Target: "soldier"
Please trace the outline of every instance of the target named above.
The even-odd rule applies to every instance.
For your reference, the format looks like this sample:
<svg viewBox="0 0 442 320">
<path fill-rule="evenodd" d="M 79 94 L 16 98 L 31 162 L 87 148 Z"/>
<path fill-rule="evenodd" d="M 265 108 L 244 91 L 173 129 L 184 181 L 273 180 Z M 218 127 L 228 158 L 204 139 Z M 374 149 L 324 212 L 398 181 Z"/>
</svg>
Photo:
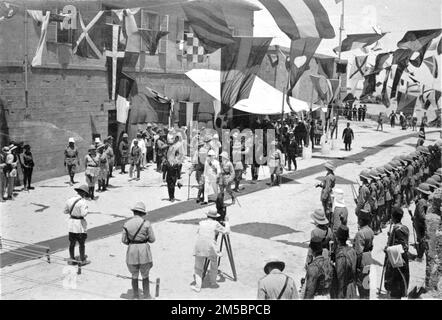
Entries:
<svg viewBox="0 0 442 320">
<path fill-rule="evenodd" d="M 113 149 L 113 138 L 114 137 L 110 136 L 105 140 L 106 147 L 105 145 L 105 151 L 108 160 L 108 164 L 109 168 L 108 169 L 108 173 L 105 185 L 106 189 L 109 185 L 109 179 L 114 176 L 112 175 L 114 166 L 115 164 L 115 157 Z"/>
<path fill-rule="evenodd" d="M 336 188 L 333 193 L 334 197 L 334 203 L 333 205 L 334 209 L 331 220 L 330 221 L 330 227 L 334 235 L 335 235 L 338 229 L 341 225 L 347 225 L 348 215 L 348 211 L 345 204 L 344 197 L 344 193 L 342 189 Z"/>
<path fill-rule="evenodd" d="M 29 144 L 27 144 L 23 146 L 24 151 L 23 156 L 23 160 L 22 165 L 23 173 L 24 179 L 23 177 L 24 185 L 24 190 L 31 190 L 35 188 L 31 186 L 31 183 L 34 164 L 33 157 L 31 152 L 31 148 Z"/>
<path fill-rule="evenodd" d="M 312 238 L 309 245 L 309 248 L 312 253 L 313 259 L 308 264 L 306 268 L 305 287 L 305 293 L 301 295 L 303 299 L 314 299 L 315 296 L 327 296 L 330 292 L 331 282 L 333 278 L 332 266 L 329 258 L 324 256 L 323 252 L 323 248 L 321 239 L 316 238 Z"/>
<path fill-rule="evenodd" d="M 405 165 L 405 171 L 403 175 L 402 184 L 402 188 L 405 195 L 405 202 L 408 208 L 413 198 L 413 177 L 414 169 L 412 165 L 412 159 L 410 155 L 403 155 L 402 154 L 401 159 Z"/>
<path fill-rule="evenodd" d="M 402 208 L 394 207 L 392 211 L 392 220 L 394 224 L 388 239 L 387 247 L 399 245 L 402 247 L 402 253 L 396 252 L 392 258 L 396 261 L 400 256 L 403 263 L 402 266 L 397 265 L 393 266 L 389 258 L 387 261 L 385 276 L 385 288 L 389 293 L 391 298 L 396 299 L 407 296 L 409 280 L 409 263 L 408 259 L 409 239 L 409 231 L 407 227 L 401 223 L 403 212 Z"/>
<path fill-rule="evenodd" d="M 165 164 L 166 176 L 167 187 L 168 189 L 169 201 L 174 202 L 175 200 L 174 194 L 175 190 L 175 185 L 177 184 L 180 189 L 182 187 L 181 182 L 176 183 L 179 175 L 179 166 L 181 162 L 182 152 L 181 148 L 181 144 L 179 141 L 179 137 L 175 136 L 174 142 L 168 149 L 166 156 L 167 160 Z"/>
<path fill-rule="evenodd" d="M 413 193 L 412 191 L 413 197 L 412 199 L 414 202 L 416 193 L 415 190 L 419 184 L 421 179 L 420 171 L 419 154 L 418 152 L 413 152 L 409 155 L 412 157 L 412 162 L 411 162 L 413 169 L 412 181 L 412 185 Z"/>
<path fill-rule="evenodd" d="M 90 195 L 90 187 L 83 185 L 74 189 L 79 194 L 67 200 L 64 210 L 64 213 L 69 215 L 68 225 L 69 239 L 70 244 L 69 249 L 70 261 L 67 263 L 72 264 L 76 263 L 72 260 L 80 260 L 79 264 L 82 266 L 90 262 L 86 260 L 87 256 L 85 253 L 85 242 L 87 238 L 87 222 L 85 219 L 88 213 L 88 206 L 86 200 Z M 80 251 L 79 259 L 76 258 L 75 253 L 75 246 L 77 241 L 79 244 L 79 253 Z"/>
<path fill-rule="evenodd" d="M 235 176 L 235 173 L 234 168 L 232 163 L 230 162 L 228 153 L 224 151 L 224 152 L 221 153 L 222 164 L 221 162 L 221 171 L 220 182 L 219 187 L 221 196 L 224 197 L 224 191 L 228 191 L 227 192 L 230 196 L 232 200 L 232 206 L 235 202 L 235 197 L 231 188 L 231 185 Z"/>
<path fill-rule="evenodd" d="M 99 158 L 97 154 L 96 153 L 95 145 L 91 145 L 88 150 L 88 155 L 86 155 L 85 160 L 85 170 L 86 182 L 88 186 L 89 190 L 89 194 L 91 199 L 94 200 L 95 196 L 94 195 L 95 184 L 97 180 L 98 176 L 99 164 Z"/>
<path fill-rule="evenodd" d="M 434 191 L 429 197 L 428 202 L 428 209 L 426 215 L 426 229 L 425 233 L 426 237 L 426 246 L 427 250 L 426 261 L 426 265 L 425 288 L 429 291 L 433 290 L 436 291 L 440 275 L 438 268 L 440 264 L 437 251 L 438 241 L 437 233 L 441 223 L 442 189 L 440 188 Z"/>
<path fill-rule="evenodd" d="M 154 160 L 153 159 L 154 139 L 154 132 L 152 131 L 152 127 L 151 123 L 148 123 L 146 129 L 145 133 L 146 153 L 146 162 L 149 163 Z"/>
<path fill-rule="evenodd" d="M 128 269 L 132 276 L 131 282 L 133 291 L 133 299 L 139 299 L 138 279 L 139 273 L 141 273 L 143 290 L 143 295 L 145 299 L 151 299 L 149 281 L 149 272 L 153 265 L 152 255 L 149 244 L 155 242 L 155 236 L 150 222 L 143 217 L 147 215 L 146 208 L 144 202 L 137 202 L 132 209 L 134 216 L 124 224 L 122 235 L 122 243 L 128 245 L 126 256 L 126 262 Z"/>
<path fill-rule="evenodd" d="M 198 185 L 198 192 L 196 202 L 198 203 L 203 202 L 204 198 L 204 174 L 203 176 L 204 169 L 204 165 L 206 160 L 207 154 L 208 151 L 205 148 L 203 143 L 199 143 L 192 160 L 192 164 L 193 164 L 189 171 L 189 177 L 194 170 L 196 173 L 196 178 Z"/>
<path fill-rule="evenodd" d="M 413 217 L 413 224 L 416 231 L 417 249 L 416 247 L 417 253 L 417 261 L 421 263 L 424 253 L 426 252 L 425 239 L 425 231 L 426 229 L 425 224 L 425 220 L 426 212 L 428 208 L 428 196 L 432 193 L 429 185 L 425 183 L 421 183 L 416 190 L 419 192 Z"/>
<path fill-rule="evenodd" d="M 204 188 L 204 200 L 203 204 L 207 204 L 208 200 L 209 190 L 212 189 L 217 199 L 218 195 L 218 184 L 221 172 L 221 168 L 220 167 L 219 162 L 215 157 L 216 153 L 211 149 L 207 152 L 207 158 L 205 163 L 204 172 L 204 179 L 205 183 Z"/>
<path fill-rule="evenodd" d="M 108 177 L 109 168 L 109 164 L 107 155 L 105 151 L 105 149 L 106 145 L 102 143 L 97 148 L 98 156 L 99 160 L 98 181 L 98 187 L 97 192 L 106 191 L 106 181 Z"/>
<path fill-rule="evenodd" d="M 242 146 L 241 142 L 237 139 L 235 139 L 235 136 L 237 136 L 237 132 L 235 132 L 232 147 L 232 162 L 234 166 L 235 172 L 235 176 L 234 180 L 235 184 L 233 191 L 238 192 L 240 192 L 239 188 L 240 182 L 242 179 L 242 175 L 244 168 L 242 160 Z"/>
<path fill-rule="evenodd" d="M 336 295 L 331 298 L 344 299 L 354 299 L 357 297 L 356 290 L 356 271 L 357 257 L 355 249 L 347 245 L 347 241 L 349 237 L 349 230 L 347 226 L 341 225 L 337 230 L 336 234 L 337 246 L 334 255 L 336 270 Z"/>
<path fill-rule="evenodd" d="M 159 131 L 159 138 L 157 139 L 155 148 L 156 152 L 157 168 L 157 172 L 162 172 L 162 166 L 164 158 L 167 152 L 167 147 L 168 149 L 166 138 L 167 135 L 162 131 Z"/>
<path fill-rule="evenodd" d="M 372 223 L 371 227 L 376 235 L 383 231 L 381 229 L 380 227 L 380 223 L 378 202 L 379 192 L 379 186 L 378 181 L 380 180 L 379 175 L 379 173 L 375 170 L 377 169 L 372 169 L 369 174 L 372 179 L 372 180 L 369 186 L 370 192 L 370 204 L 372 219 Z"/>
<path fill-rule="evenodd" d="M 268 163 L 269 171 L 270 169 L 271 186 L 279 186 L 280 184 L 280 176 L 282 169 L 284 161 L 282 160 L 283 156 L 281 151 L 279 148 L 277 141 L 273 140 L 271 144 L 275 148 L 274 150 L 270 155 Z"/>
<path fill-rule="evenodd" d="M 267 275 L 258 281 L 258 299 L 263 300 L 295 300 L 299 299 L 298 294 L 294 280 L 290 277 L 282 272 L 285 267 L 285 263 L 279 259 L 275 257 L 270 257 L 267 261 L 264 267 L 264 271 Z"/>
<path fill-rule="evenodd" d="M 312 230 L 311 235 L 311 239 L 321 239 L 322 248 L 324 249 L 323 254 L 328 257 L 330 253 L 330 243 L 333 238 L 333 234 L 330 228 L 328 227 L 329 221 L 326 217 L 322 209 L 316 209 L 312 215 L 311 213 L 311 217 L 316 228 Z M 313 253 L 309 248 L 306 261 L 307 266 L 313 259 Z"/>
<path fill-rule="evenodd" d="M 322 203 L 323 209 L 327 217 L 330 218 L 331 214 L 332 206 L 332 201 L 331 196 L 333 189 L 334 188 L 336 179 L 334 173 L 335 169 L 334 165 L 330 162 L 328 162 L 324 165 L 325 169 L 326 167 L 327 173 L 325 177 L 322 182 L 316 185 L 316 187 L 321 187 L 322 189 L 321 194 L 321 198 L 320 198 Z"/>
<path fill-rule="evenodd" d="M 354 238 L 353 248 L 355 249 L 357 257 L 357 262 L 356 266 L 357 272 L 357 284 L 359 295 L 361 299 L 368 299 L 370 295 L 369 275 L 370 271 L 370 266 L 372 262 L 372 257 L 371 252 L 373 248 L 374 232 L 370 227 L 371 219 L 371 215 L 369 211 L 363 208 L 360 211 L 358 218 L 358 223 L 359 229 Z"/>
<path fill-rule="evenodd" d="M 391 211 L 393 203 L 394 189 L 395 185 L 393 181 L 393 175 L 394 177 L 393 168 L 390 164 L 386 164 L 384 167 L 385 176 L 384 176 L 382 181 L 384 185 L 385 195 L 385 212 L 383 222 L 382 220 L 383 227 L 385 227 L 387 223 L 391 218 Z"/>
<path fill-rule="evenodd" d="M 121 169 L 120 174 L 124 174 L 128 172 L 125 171 L 125 167 L 128 162 L 129 151 L 128 134 L 126 133 L 125 132 L 122 136 L 122 140 L 119 145 L 120 157 L 121 165 Z"/>
<path fill-rule="evenodd" d="M 393 207 L 396 206 L 400 207 L 402 203 L 402 198 L 403 194 L 402 187 L 402 176 L 401 172 L 403 167 L 400 161 L 393 161 L 392 164 L 394 172 L 394 181 L 395 185 L 393 199 Z"/>
<path fill-rule="evenodd" d="M 76 147 L 74 138 L 70 137 L 68 141 L 68 145 L 65 150 L 64 155 L 65 157 L 64 162 L 64 166 L 67 167 L 67 170 L 70 177 L 70 185 L 72 185 L 76 183 L 74 180 L 74 176 L 76 171 L 77 166 L 80 166 L 80 162 L 77 148 Z"/>
<path fill-rule="evenodd" d="M 9 152 L 9 148 L 7 147 L 3 147 L 1 152 L 0 155 L 0 202 L 4 202 L 4 194 L 7 187 L 7 181 L 6 172 L 7 168 L 6 161 L 6 157 Z"/>
<path fill-rule="evenodd" d="M 194 269 L 194 284 L 191 285 L 191 289 L 197 292 L 201 292 L 202 278 L 204 269 L 204 265 L 207 258 L 210 262 L 209 281 L 211 287 L 217 287 L 216 279 L 218 272 L 218 257 L 221 255 L 217 248 L 216 237 L 219 233 L 225 234 L 229 233 L 230 229 L 228 224 L 224 227 L 217 220 L 220 216 L 215 209 L 212 209 L 206 213 L 207 218 L 199 222 L 198 237 L 194 249 L 195 262 Z"/>
<path fill-rule="evenodd" d="M 133 146 L 131 148 L 129 156 L 130 167 L 129 168 L 129 181 L 132 180 L 133 172 L 135 166 L 137 172 L 137 176 L 135 180 L 140 180 L 140 171 L 141 161 L 142 155 L 140 147 L 138 145 L 138 140 L 134 140 L 133 142 Z"/>
<path fill-rule="evenodd" d="M 355 209 L 356 216 L 359 216 L 360 210 L 364 209 L 370 212 L 370 188 L 369 190 L 370 180 L 371 180 L 369 174 L 371 173 L 367 170 L 363 170 L 359 175 L 360 179 L 362 183 L 359 188 L 357 201 L 355 199 L 356 205 L 356 211 Z"/>
<path fill-rule="evenodd" d="M 377 197 L 378 205 L 378 218 L 380 231 L 381 229 L 386 226 L 383 223 L 385 219 L 386 193 L 386 189 L 389 189 L 388 188 L 387 184 L 384 184 L 384 178 L 386 178 L 386 173 L 384 167 L 379 167 L 375 170 L 379 173 L 378 177 L 380 178 L 378 181 L 378 199 Z"/>
</svg>

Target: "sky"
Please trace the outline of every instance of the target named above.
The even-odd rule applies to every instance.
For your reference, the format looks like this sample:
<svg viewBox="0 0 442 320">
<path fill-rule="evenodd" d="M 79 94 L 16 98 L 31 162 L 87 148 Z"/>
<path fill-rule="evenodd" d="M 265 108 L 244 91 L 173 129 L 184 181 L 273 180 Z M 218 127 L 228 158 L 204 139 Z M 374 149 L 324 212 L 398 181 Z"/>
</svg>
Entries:
<svg viewBox="0 0 442 320">
<path fill-rule="evenodd" d="M 382 52 L 397 50 L 397 43 L 407 31 L 427 29 L 442 28 L 442 0 L 344 0 L 344 30 L 342 39 L 346 38 L 346 34 L 363 33 L 373 33 L 372 27 L 377 26 L 384 32 L 390 32 L 380 40 Z M 255 12 L 254 36 L 270 36 L 274 37 L 272 44 L 290 47 L 290 40 L 277 26 L 273 18 L 270 14 L 258 0 L 246 0 L 262 8 L 262 10 Z M 335 0 L 320 0 L 329 15 L 330 21 L 335 29 L 336 39 L 323 39 L 316 52 L 336 57 L 332 49 L 339 45 L 339 30 L 341 10 L 341 3 L 336 4 Z M 423 64 L 418 70 L 414 70 L 417 79 L 429 85 L 441 87 L 441 75 L 435 80 Z M 341 54 L 343 59 L 348 59 L 350 66 L 355 55 L 363 55 L 363 51 L 355 50 Z M 369 62 L 374 63 L 375 53 L 369 57 Z M 439 63 L 439 74 L 442 74 L 442 63 Z M 427 52 L 427 56 L 431 56 L 432 52 Z M 440 55 L 438 62 L 441 62 Z"/>
</svg>

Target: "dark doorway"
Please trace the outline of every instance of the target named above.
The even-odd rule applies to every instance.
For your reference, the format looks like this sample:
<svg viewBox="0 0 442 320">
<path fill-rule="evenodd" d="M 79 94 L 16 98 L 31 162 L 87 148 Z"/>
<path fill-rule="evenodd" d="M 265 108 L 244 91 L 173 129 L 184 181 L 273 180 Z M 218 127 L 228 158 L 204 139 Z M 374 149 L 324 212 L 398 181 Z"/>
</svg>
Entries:
<svg viewBox="0 0 442 320">
<path fill-rule="evenodd" d="M 109 110 L 108 113 L 108 136 L 112 136 L 113 138 L 113 143 L 112 147 L 114 151 L 115 159 L 116 163 L 119 163 L 119 152 L 116 152 L 118 144 L 118 138 L 119 140 L 118 133 L 118 125 L 116 116 L 117 114 L 116 110 Z"/>
</svg>

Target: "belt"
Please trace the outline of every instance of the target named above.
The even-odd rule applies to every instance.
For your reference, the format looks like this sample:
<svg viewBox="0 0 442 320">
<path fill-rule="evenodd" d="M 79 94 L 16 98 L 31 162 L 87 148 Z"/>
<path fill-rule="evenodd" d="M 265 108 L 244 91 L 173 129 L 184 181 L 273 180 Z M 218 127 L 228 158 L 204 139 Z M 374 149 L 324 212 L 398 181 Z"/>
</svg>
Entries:
<svg viewBox="0 0 442 320">
<path fill-rule="evenodd" d="M 72 216 L 71 214 L 70 218 L 77 220 L 84 220 L 84 217 L 80 217 Z"/>
<path fill-rule="evenodd" d="M 149 242 L 146 240 L 142 241 L 129 241 L 129 244 L 143 244 Z"/>
</svg>

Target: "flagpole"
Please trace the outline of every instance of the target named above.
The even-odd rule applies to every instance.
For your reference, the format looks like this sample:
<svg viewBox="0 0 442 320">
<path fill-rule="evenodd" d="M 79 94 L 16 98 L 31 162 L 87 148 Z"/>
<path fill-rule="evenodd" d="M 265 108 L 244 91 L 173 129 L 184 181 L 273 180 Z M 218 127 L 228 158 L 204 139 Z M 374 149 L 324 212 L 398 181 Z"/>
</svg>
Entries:
<svg viewBox="0 0 442 320">
<path fill-rule="evenodd" d="M 28 16 L 26 7 L 26 3 L 24 3 L 24 60 L 23 64 L 24 62 L 25 90 L 25 106 L 27 111 L 29 105 L 28 104 L 28 33 L 27 28 L 28 30 Z"/>
<path fill-rule="evenodd" d="M 340 64 L 341 60 L 342 33 L 344 29 L 344 8 L 345 8 L 344 4 L 345 0 L 341 0 L 341 14 L 340 18 L 339 37 L 339 49 L 338 58 Z M 341 91 L 342 79 L 342 75 L 343 74 L 339 73 L 339 92 L 337 98 L 338 101 L 341 102 Z M 334 106 L 332 103 L 331 114 L 328 120 L 330 125 L 330 119 L 334 114 Z M 336 123 L 336 130 L 338 130 L 337 128 L 338 122 L 338 118 L 337 116 Z M 338 115 L 339 113 L 339 106 L 338 108 Z M 329 138 L 333 139 L 333 136 Z"/>
</svg>

